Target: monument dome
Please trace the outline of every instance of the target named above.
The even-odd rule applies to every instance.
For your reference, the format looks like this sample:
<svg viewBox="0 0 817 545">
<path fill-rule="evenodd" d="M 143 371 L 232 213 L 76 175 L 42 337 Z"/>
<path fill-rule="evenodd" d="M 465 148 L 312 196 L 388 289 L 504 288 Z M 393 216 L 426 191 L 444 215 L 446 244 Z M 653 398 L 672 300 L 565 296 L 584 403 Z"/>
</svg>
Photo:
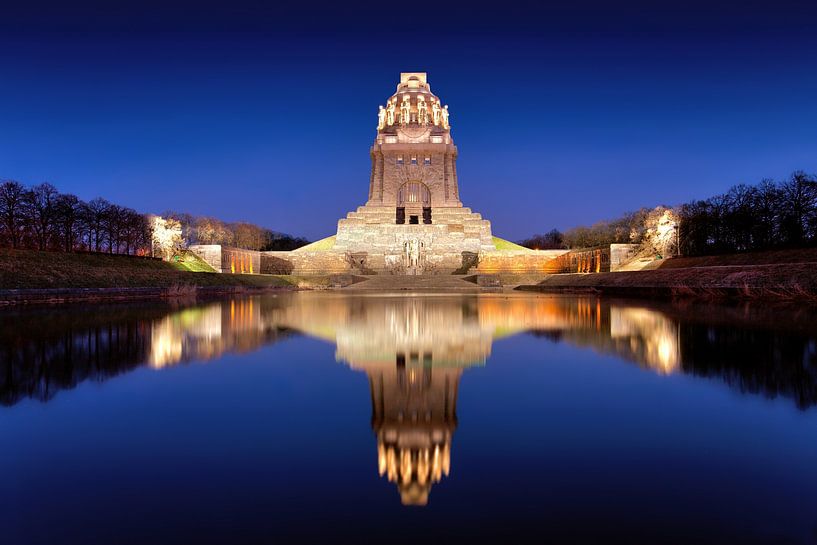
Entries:
<svg viewBox="0 0 817 545">
<path fill-rule="evenodd" d="M 414 142 L 431 142 L 433 137 L 438 137 L 438 143 L 445 140 L 450 131 L 447 106 L 444 106 L 439 98 L 431 92 L 425 73 L 401 73 L 401 80 L 395 93 L 386 101 L 386 105 L 379 106 L 377 128 L 381 143 L 387 142 L 389 136 L 397 136 L 399 141 Z"/>
</svg>

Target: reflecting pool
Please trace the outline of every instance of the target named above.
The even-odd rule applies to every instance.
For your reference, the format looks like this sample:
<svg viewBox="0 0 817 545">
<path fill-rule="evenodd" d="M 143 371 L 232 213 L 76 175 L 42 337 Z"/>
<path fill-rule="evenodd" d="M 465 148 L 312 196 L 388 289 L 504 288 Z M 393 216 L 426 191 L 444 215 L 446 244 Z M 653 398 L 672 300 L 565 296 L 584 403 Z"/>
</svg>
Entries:
<svg viewBox="0 0 817 545">
<path fill-rule="evenodd" d="M 817 308 L 800 305 L 668 303 L 525 294 L 349 294 L 338 292 L 299 292 L 192 303 L 168 302 L 1 310 L 0 320 L 1 543 L 189 543 L 444 542 L 817 543 Z"/>
</svg>

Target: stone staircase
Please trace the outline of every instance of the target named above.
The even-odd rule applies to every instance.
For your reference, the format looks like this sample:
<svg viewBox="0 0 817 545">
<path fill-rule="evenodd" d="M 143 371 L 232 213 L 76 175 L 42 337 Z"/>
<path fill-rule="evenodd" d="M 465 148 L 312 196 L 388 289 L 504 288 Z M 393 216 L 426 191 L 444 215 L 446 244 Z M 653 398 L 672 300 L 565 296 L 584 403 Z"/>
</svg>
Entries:
<svg viewBox="0 0 817 545">
<path fill-rule="evenodd" d="M 395 207 L 361 206 L 356 210 L 347 214 L 346 219 L 340 221 L 351 220 L 349 223 L 356 224 L 373 224 L 394 223 L 395 219 Z"/>
<path fill-rule="evenodd" d="M 637 257 L 627 262 L 617 269 L 616 272 L 640 271 L 647 270 L 654 270 L 659 268 L 665 261 L 656 259 L 652 256 L 646 257 Z"/>
<path fill-rule="evenodd" d="M 356 211 L 348 213 L 347 217 L 339 220 L 334 250 L 389 255 L 402 255 L 405 241 L 410 238 L 423 241 L 427 251 L 440 255 L 451 254 L 452 259 L 461 259 L 462 251 L 475 252 L 495 250 L 489 221 L 483 219 L 481 215 L 463 207 L 440 207 L 432 208 L 432 224 L 396 224 L 396 207 L 376 206 L 360 206 Z"/>
<path fill-rule="evenodd" d="M 395 206 L 379 206 L 365 205 L 357 208 L 357 210 L 348 213 L 345 219 L 350 220 L 354 223 L 371 224 L 393 224 L 395 221 Z M 469 208 L 465 207 L 432 207 L 432 221 L 436 224 L 448 224 L 479 223 L 487 221 L 482 218 L 481 214 L 474 212 Z"/>
<path fill-rule="evenodd" d="M 475 284 L 466 280 L 464 276 L 454 275 L 377 275 L 370 277 L 366 280 L 354 284 L 344 289 L 349 290 L 405 291 L 414 291 L 477 292 L 481 289 Z"/>
</svg>

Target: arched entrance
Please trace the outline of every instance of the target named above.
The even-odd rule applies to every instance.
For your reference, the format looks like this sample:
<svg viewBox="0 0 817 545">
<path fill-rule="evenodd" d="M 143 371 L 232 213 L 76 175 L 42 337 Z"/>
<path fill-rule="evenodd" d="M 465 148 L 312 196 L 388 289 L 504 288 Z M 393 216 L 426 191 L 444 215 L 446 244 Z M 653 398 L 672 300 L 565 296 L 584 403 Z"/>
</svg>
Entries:
<svg viewBox="0 0 817 545">
<path fill-rule="evenodd" d="M 424 183 L 417 181 L 410 181 L 405 183 L 398 189 L 397 196 L 397 201 L 396 224 L 420 224 L 432 224 L 431 209 L 430 191 Z"/>
</svg>

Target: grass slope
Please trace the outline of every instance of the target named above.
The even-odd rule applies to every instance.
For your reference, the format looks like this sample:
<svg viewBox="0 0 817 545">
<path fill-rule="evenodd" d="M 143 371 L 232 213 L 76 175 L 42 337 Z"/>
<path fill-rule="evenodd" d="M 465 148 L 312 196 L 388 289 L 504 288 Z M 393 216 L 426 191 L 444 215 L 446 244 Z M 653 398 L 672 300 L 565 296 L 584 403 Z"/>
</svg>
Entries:
<svg viewBox="0 0 817 545">
<path fill-rule="evenodd" d="M 200 267 L 190 261 L 179 263 L 169 263 L 154 259 L 115 255 L 48 252 L 2 249 L 0 253 L 0 289 L 76 288 L 146 287 L 199 286 L 289 287 L 293 284 L 286 278 L 269 275 L 246 275 L 222 274 L 211 272 L 190 272 L 190 267 Z"/>
<path fill-rule="evenodd" d="M 181 254 L 174 257 L 171 261 L 171 265 L 178 270 L 193 272 L 217 272 L 211 266 L 194 253 L 189 251 L 186 251 Z"/>
<path fill-rule="evenodd" d="M 494 236 L 493 241 L 495 248 L 500 251 L 517 250 L 521 250 L 525 251 L 529 249 L 522 246 L 501 238 Z"/>
<path fill-rule="evenodd" d="M 330 250 L 334 247 L 336 236 L 334 235 L 309 244 L 298 249 L 295 251 L 325 251 Z"/>
</svg>

